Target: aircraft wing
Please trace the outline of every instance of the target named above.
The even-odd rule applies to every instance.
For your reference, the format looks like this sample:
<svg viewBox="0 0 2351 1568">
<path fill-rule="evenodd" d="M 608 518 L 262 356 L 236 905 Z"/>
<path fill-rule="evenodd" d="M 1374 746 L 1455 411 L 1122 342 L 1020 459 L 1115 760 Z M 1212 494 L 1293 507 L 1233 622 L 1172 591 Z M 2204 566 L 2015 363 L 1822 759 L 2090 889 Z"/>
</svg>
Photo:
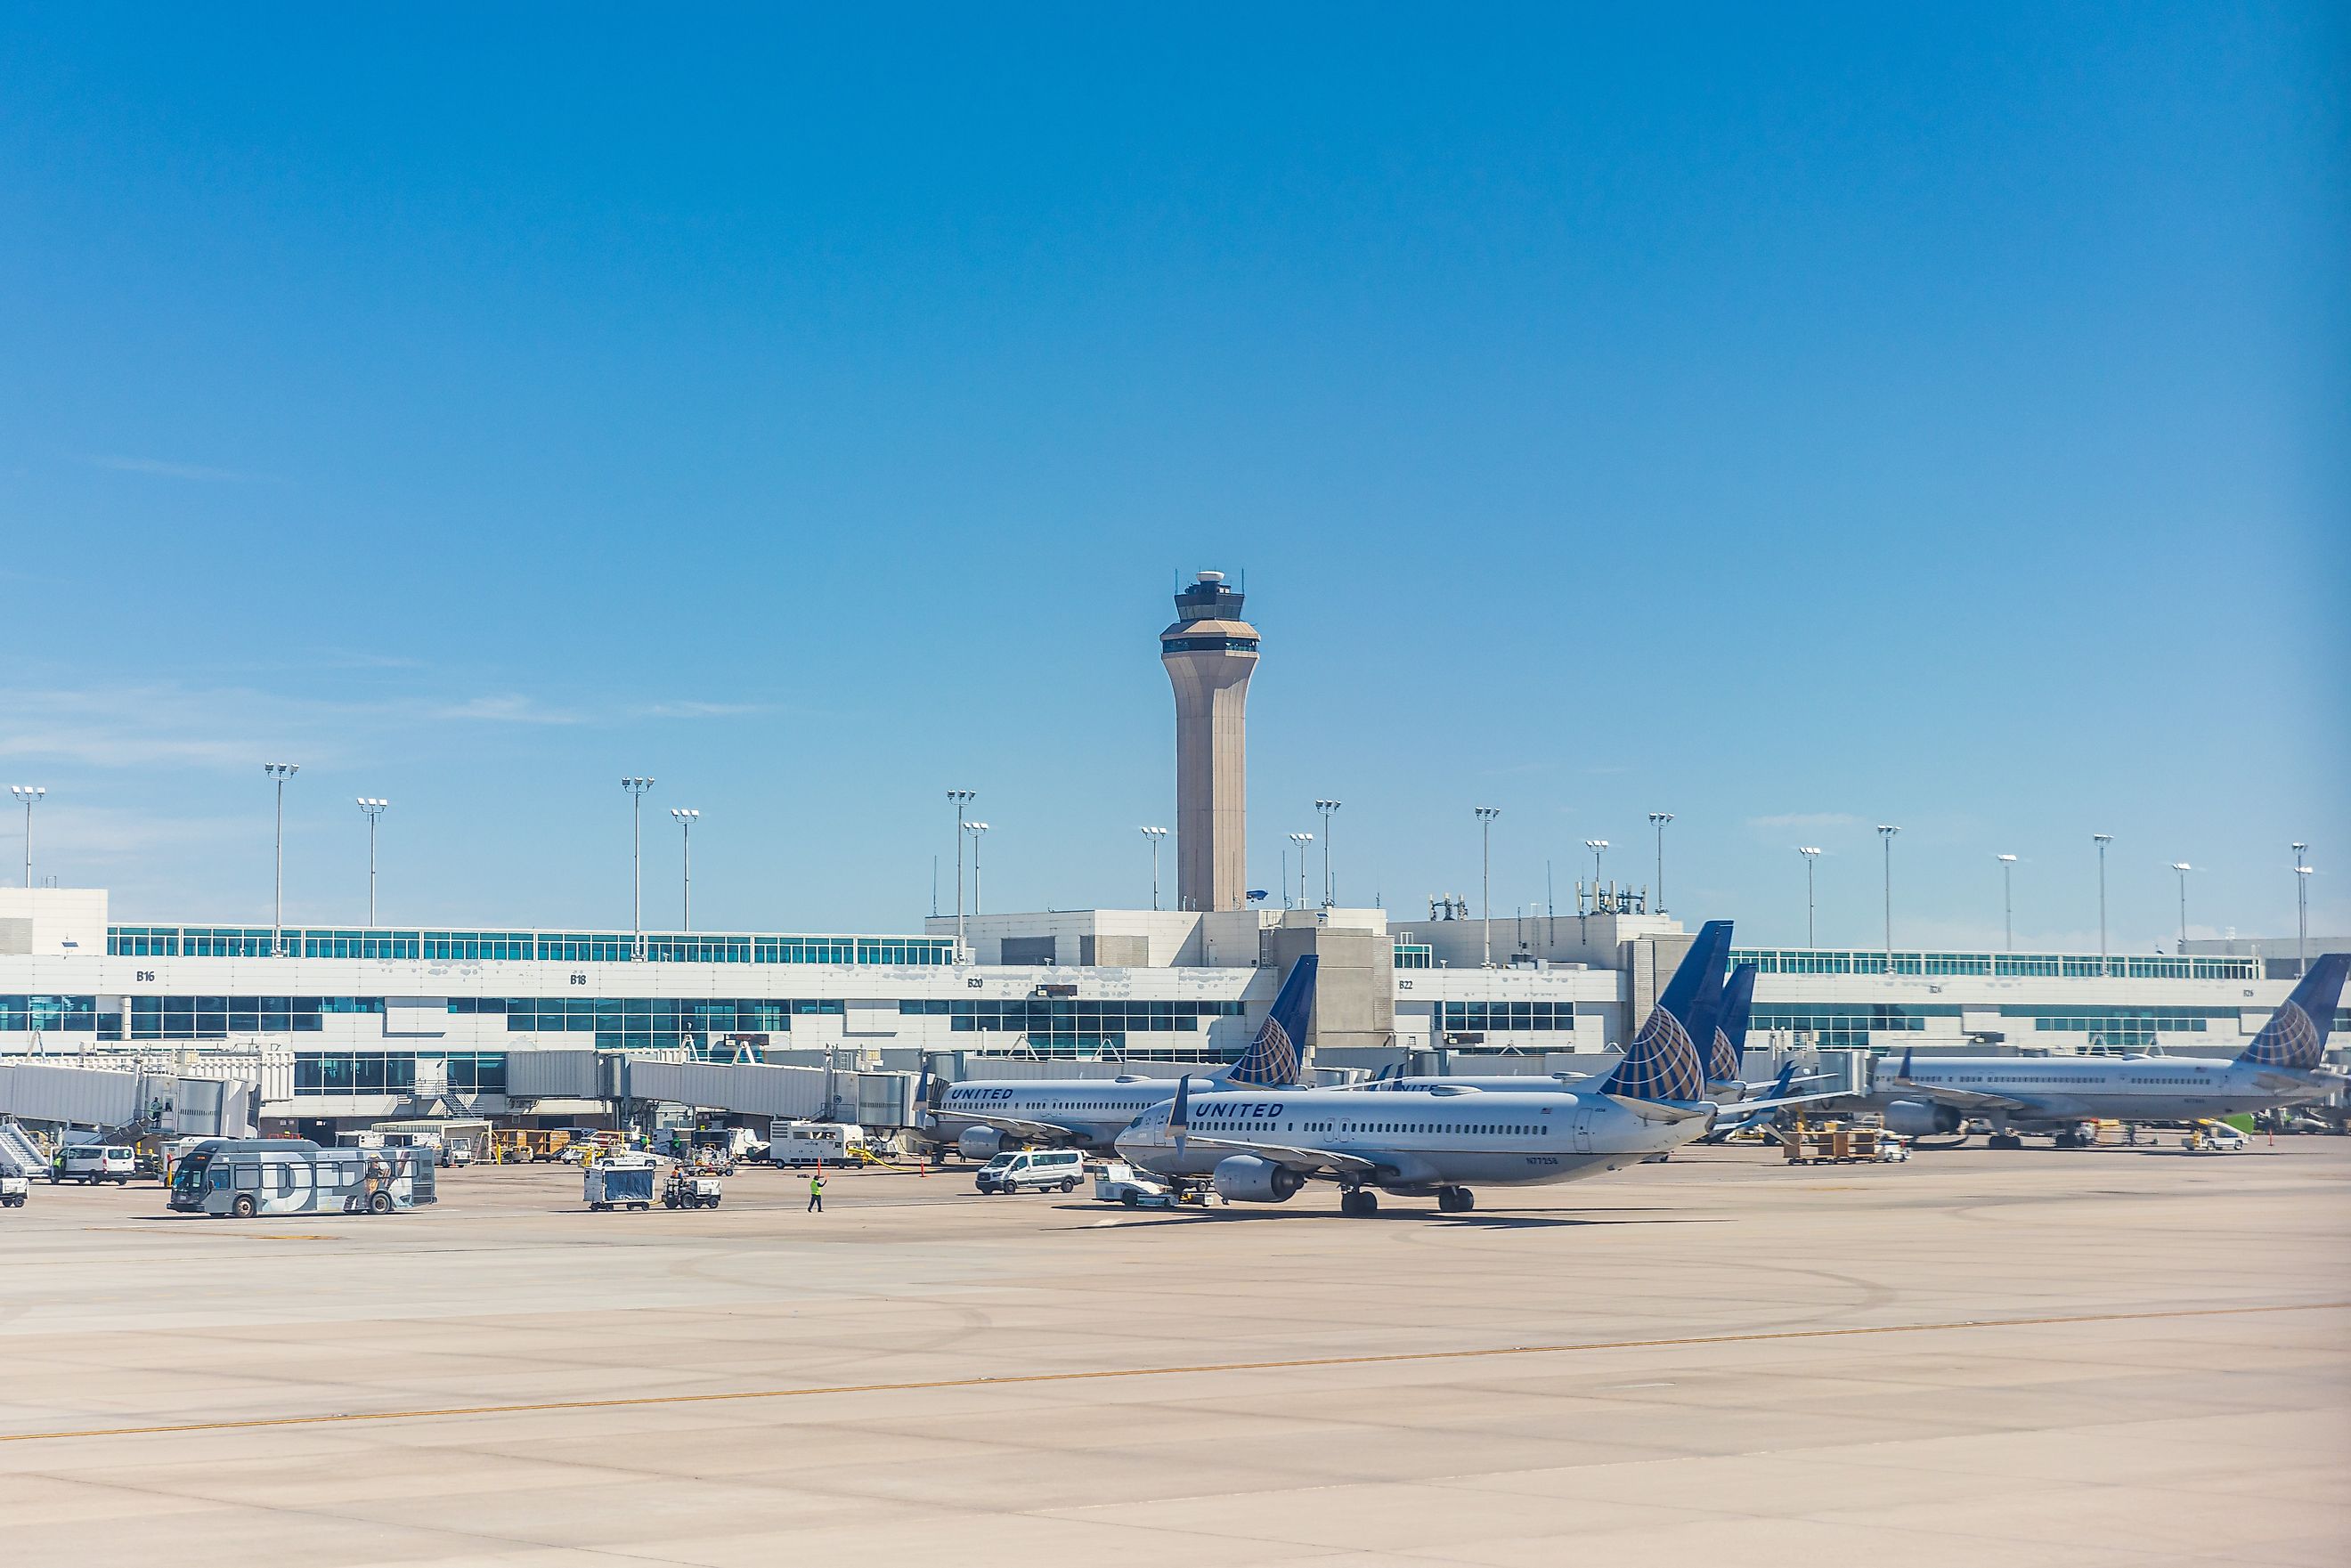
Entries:
<svg viewBox="0 0 2351 1568">
<path fill-rule="evenodd" d="M 2001 1112 L 2028 1112 L 2038 1109 L 2029 1103 L 2006 1096 L 1938 1085 L 1918 1084 L 1905 1078 L 1896 1078 L 1893 1085 L 1906 1094 L 1920 1097 L 1963 1111 L 1977 1113 Z"/>
<path fill-rule="evenodd" d="M 1744 1117 L 1762 1113 L 1774 1112 L 1787 1106 L 1850 1097 L 1845 1091 L 1827 1091 L 1722 1103 L 1718 1108 L 1718 1115 L 1727 1117 Z"/>
<path fill-rule="evenodd" d="M 1020 1138 L 1050 1144 L 1073 1140 L 1079 1135 L 1074 1130 L 1062 1124 L 971 1111 L 956 1110 L 944 1113 L 982 1124 Z"/>
<path fill-rule="evenodd" d="M 1256 1155 L 1306 1176 L 1326 1171 L 1343 1176 L 1357 1178 L 1374 1178 L 1381 1169 L 1373 1162 L 1357 1155 L 1326 1150 L 1185 1134 L 1186 1145 Z"/>
<path fill-rule="evenodd" d="M 1686 1121 L 1712 1114 L 1716 1109 L 1711 1103 L 1683 1103 L 1646 1100 L 1613 1092 L 1609 1098 L 1644 1120 L 1667 1123 Z"/>
</svg>

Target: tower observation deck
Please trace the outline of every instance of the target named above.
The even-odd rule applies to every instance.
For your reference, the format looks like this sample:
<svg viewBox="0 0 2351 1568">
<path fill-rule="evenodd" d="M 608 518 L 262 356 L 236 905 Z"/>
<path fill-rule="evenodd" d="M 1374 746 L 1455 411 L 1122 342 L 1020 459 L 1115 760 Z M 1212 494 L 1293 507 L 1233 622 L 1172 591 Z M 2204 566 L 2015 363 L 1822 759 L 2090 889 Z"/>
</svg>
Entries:
<svg viewBox="0 0 2351 1568">
<path fill-rule="evenodd" d="M 1177 894 L 1180 909 L 1212 912 L 1241 909 L 1246 904 L 1245 710 L 1248 685 L 1259 658 L 1259 632 L 1240 618 L 1244 596 L 1217 571 L 1205 571 L 1174 597 L 1178 619 L 1161 634 L 1162 657 L 1173 687 L 1176 716 Z"/>
</svg>

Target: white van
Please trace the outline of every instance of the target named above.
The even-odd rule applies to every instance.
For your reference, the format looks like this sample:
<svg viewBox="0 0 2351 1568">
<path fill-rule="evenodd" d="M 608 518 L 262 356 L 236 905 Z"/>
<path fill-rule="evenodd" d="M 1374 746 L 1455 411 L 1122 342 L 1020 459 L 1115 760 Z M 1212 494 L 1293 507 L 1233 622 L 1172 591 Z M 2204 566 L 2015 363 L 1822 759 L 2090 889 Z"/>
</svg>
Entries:
<svg viewBox="0 0 2351 1568">
<path fill-rule="evenodd" d="M 72 1179 L 89 1186 L 110 1181 L 125 1186 L 137 1171 L 133 1149 L 127 1146 L 88 1144 L 69 1145 L 58 1152 L 50 1167 L 49 1179 L 52 1185 Z"/>
<path fill-rule="evenodd" d="M 983 1194 L 1052 1189 L 1073 1192 L 1084 1175 L 1084 1155 L 1078 1150 L 1038 1150 L 998 1154 L 976 1174 L 976 1186 Z"/>
</svg>

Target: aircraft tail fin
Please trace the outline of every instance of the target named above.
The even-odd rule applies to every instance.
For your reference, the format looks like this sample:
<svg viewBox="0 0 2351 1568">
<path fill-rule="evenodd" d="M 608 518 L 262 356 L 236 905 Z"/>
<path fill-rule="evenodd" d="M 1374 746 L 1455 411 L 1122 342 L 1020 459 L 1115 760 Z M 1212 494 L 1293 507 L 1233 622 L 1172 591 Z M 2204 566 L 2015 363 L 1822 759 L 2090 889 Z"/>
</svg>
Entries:
<svg viewBox="0 0 2351 1568">
<path fill-rule="evenodd" d="M 1759 967 L 1746 962 L 1734 967 L 1724 988 L 1712 1038 L 1712 1057 L 1708 1077 L 1717 1082 L 1728 1082 L 1739 1081 L 1742 1071 L 1743 1053 L 1751 1013 L 1752 995 Z"/>
<path fill-rule="evenodd" d="M 2304 1071 L 2318 1067 L 2323 1061 L 2326 1040 L 2337 1010 L 2347 973 L 2351 973 L 2351 952 L 2320 955 L 2299 983 L 2241 1054 L 2239 1060 L 2256 1066 Z"/>
<path fill-rule="evenodd" d="M 1302 1051 L 1311 1015 L 1319 959 L 1311 953 L 1295 960 L 1251 1046 L 1233 1064 L 1226 1077 L 1232 1083 L 1255 1087 L 1279 1087 L 1300 1083 L 1302 1076 Z"/>
<path fill-rule="evenodd" d="M 1706 922 L 1644 1024 L 1627 1047 L 1624 1059 L 1598 1088 L 1601 1092 L 1636 1101 L 1696 1102 L 1705 1095 L 1704 1066 L 1691 1030 L 1695 1021 L 1711 1030 L 1710 1015 L 1701 1018 L 1700 1009 L 1708 992 L 1709 974 L 1719 982 L 1732 935 L 1730 921 Z"/>
</svg>

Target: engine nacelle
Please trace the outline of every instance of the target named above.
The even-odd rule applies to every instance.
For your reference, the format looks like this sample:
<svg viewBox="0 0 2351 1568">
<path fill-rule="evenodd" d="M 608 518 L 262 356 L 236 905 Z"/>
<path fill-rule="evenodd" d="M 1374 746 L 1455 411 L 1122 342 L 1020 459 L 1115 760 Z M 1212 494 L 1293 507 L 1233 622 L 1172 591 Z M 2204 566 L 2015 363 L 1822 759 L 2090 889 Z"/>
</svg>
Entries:
<svg viewBox="0 0 2351 1568">
<path fill-rule="evenodd" d="M 999 1129 L 985 1127 L 970 1127 L 960 1133 L 956 1145 L 958 1152 L 964 1158 L 983 1162 L 991 1159 L 1003 1151 L 1013 1141 Z"/>
<path fill-rule="evenodd" d="M 1228 1201 L 1270 1203 L 1286 1201 L 1302 1188 L 1305 1178 L 1296 1172 L 1270 1160 L 1249 1155 L 1233 1155 L 1217 1163 L 1212 1175 L 1212 1185 L 1218 1195 Z"/>
<path fill-rule="evenodd" d="M 1907 1137 L 1938 1136 L 1962 1133 L 1966 1120 L 1959 1109 L 1928 1101 L 1904 1099 L 1894 1101 L 1886 1106 L 1883 1113 L 1884 1124 L 1888 1131 Z"/>
</svg>

